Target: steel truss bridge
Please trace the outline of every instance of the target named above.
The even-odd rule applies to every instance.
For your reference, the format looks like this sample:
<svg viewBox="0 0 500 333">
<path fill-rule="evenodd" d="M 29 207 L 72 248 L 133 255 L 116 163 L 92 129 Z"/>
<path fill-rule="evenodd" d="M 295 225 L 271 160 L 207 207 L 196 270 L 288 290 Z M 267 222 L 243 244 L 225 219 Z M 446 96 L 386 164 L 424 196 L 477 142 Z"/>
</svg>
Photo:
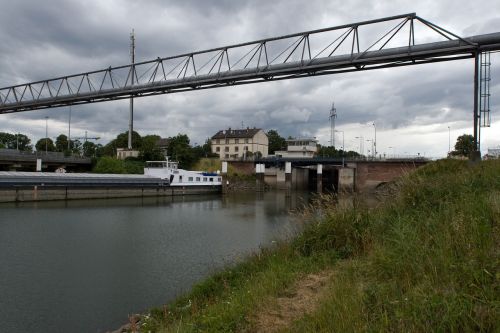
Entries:
<svg viewBox="0 0 500 333">
<path fill-rule="evenodd" d="M 489 89 L 489 79 L 479 78 L 488 63 L 481 63 L 482 54 L 500 50 L 500 32 L 467 37 L 460 37 L 445 29 L 418 16 L 414 13 L 401 15 L 292 34 L 162 58 L 94 71 L 0 88 L 0 114 L 98 102 L 210 88 L 358 71 L 464 59 L 475 58 L 474 127 L 477 148 L 480 125 L 486 125 L 489 118 L 489 92 L 478 86 L 484 82 Z"/>
</svg>

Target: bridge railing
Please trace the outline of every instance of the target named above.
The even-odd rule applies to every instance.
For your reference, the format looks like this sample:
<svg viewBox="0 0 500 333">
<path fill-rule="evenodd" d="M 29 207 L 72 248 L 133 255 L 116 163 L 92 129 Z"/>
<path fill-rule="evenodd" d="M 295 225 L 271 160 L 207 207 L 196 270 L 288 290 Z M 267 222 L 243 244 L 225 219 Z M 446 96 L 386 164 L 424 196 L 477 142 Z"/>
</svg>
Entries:
<svg viewBox="0 0 500 333">
<path fill-rule="evenodd" d="M 76 154 L 68 156 L 61 152 L 29 151 L 23 151 L 12 149 L 0 149 L 0 160 L 7 161 L 34 161 L 39 158 L 44 161 L 51 162 L 57 162 L 80 163 L 92 163 L 90 158 L 81 156 Z"/>
</svg>

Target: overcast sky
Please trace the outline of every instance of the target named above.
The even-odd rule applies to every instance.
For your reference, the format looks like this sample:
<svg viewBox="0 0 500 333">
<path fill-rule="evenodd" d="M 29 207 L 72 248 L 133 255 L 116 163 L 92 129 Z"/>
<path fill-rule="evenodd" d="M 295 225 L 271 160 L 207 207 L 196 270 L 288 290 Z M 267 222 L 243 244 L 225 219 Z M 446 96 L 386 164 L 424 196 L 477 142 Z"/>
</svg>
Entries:
<svg viewBox="0 0 500 333">
<path fill-rule="evenodd" d="M 74 0 L 0 0 L 0 87 L 125 64 L 129 62 L 129 34 L 134 28 L 136 36 L 136 61 L 140 61 L 297 32 L 412 12 L 461 36 L 500 32 L 500 3 L 493 1 L 331 1 L 301 1 L 283 0 L 263 1 L 205 0 L 164 1 Z M 277 130 L 284 136 L 314 136 L 325 146 L 330 139 L 329 110 L 334 101 L 338 115 L 336 128 L 344 132 L 346 149 L 359 150 L 360 142 L 356 137 L 364 136 L 365 154 L 374 136 L 374 122 L 377 130 L 377 151 L 382 154 L 418 154 L 434 157 L 444 156 L 448 150 L 449 126 L 452 148 L 457 136 L 472 132 L 473 78 L 473 59 L 449 62 L 247 85 L 141 98 L 136 99 L 134 127 L 141 135 L 156 133 L 164 137 L 187 133 L 193 143 L 201 144 L 220 129 L 246 126 Z M 99 136 L 103 145 L 128 127 L 128 101 L 113 101 L 72 107 L 72 136 Z M 34 142 L 45 135 L 45 117 L 48 116 L 49 138 L 68 131 L 68 107 L 0 115 L 0 131 L 26 133 Z M 492 54 L 491 109 L 492 126 L 482 130 L 482 151 L 500 145 L 500 54 Z M 337 149 L 342 145 L 342 133 L 336 136 Z M 421 36 L 432 37 L 423 28 Z"/>
</svg>

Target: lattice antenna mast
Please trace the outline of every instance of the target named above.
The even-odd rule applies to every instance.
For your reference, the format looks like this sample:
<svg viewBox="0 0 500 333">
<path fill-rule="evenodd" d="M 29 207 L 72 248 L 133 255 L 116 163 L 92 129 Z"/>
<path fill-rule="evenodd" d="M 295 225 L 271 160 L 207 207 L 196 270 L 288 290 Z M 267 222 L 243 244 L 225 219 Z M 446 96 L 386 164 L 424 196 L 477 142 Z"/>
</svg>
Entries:
<svg viewBox="0 0 500 333">
<path fill-rule="evenodd" d="M 130 35 L 130 52 L 132 68 L 131 73 L 131 85 L 135 84 L 134 83 L 134 74 L 135 70 L 134 66 L 135 60 L 135 33 L 133 28 L 132 31 Z M 128 142 L 128 149 L 131 150 L 132 148 L 132 144 L 133 122 L 133 116 L 134 102 L 133 97 L 130 97 L 130 108 L 129 121 Z"/>
<path fill-rule="evenodd" d="M 333 102 L 331 107 L 329 119 L 330 119 L 331 138 L 330 142 L 333 147 L 335 148 L 335 123 L 337 116 L 336 109 Z"/>
</svg>

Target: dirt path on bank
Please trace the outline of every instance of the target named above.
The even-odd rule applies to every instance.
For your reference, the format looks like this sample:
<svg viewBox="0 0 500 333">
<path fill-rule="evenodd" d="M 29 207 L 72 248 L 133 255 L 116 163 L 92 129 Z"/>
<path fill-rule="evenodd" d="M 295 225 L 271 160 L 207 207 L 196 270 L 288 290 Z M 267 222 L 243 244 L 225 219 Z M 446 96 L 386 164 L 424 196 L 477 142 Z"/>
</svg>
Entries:
<svg viewBox="0 0 500 333">
<path fill-rule="evenodd" d="M 289 326 L 295 320 L 302 317 L 306 314 L 311 313 L 317 308 L 319 301 L 327 286 L 327 282 L 333 274 L 331 271 L 325 271 L 314 274 L 311 274 L 299 279 L 294 286 L 287 290 L 286 295 L 277 298 L 270 301 L 250 319 L 252 324 L 252 332 L 276 332 Z"/>
</svg>

